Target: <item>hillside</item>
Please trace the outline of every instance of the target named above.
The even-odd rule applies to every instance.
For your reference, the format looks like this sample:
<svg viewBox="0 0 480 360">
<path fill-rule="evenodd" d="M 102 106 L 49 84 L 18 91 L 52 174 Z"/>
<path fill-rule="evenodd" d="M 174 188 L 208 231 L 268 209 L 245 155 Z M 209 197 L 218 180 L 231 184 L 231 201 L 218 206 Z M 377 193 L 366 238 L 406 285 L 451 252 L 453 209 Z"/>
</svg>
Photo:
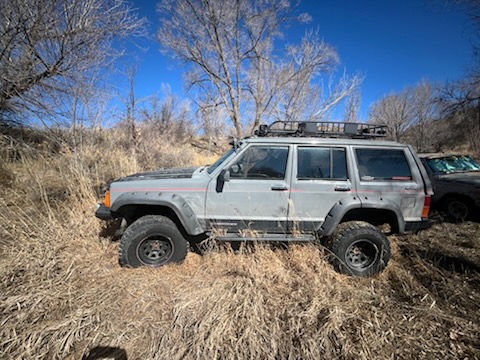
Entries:
<svg viewBox="0 0 480 360">
<path fill-rule="evenodd" d="M 117 243 L 111 240 L 110 233 L 94 215 L 99 188 L 106 180 L 153 166 L 183 165 L 210 162 L 212 154 L 188 144 L 160 139 L 137 151 L 137 162 L 119 136 L 104 134 L 76 148 L 60 143 L 53 151 L 50 143 L 28 147 L 2 140 L 0 166 L 0 359 L 97 359 L 108 353 L 118 359 L 249 358 L 266 359 L 307 358 L 370 359 L 374 358 L 421 359 L 480 359 L 480 222 L 446 223 L 436 214 L 433 228 L 415 235 L 390 237 L 392 244 L 392 259 L 384 273 L 369 279 L 352 278 L 335 273 L 326 260 L 326 251 L 314 245 L 296 245 L 284 248 L 258 244 L 235 253 L 226 247 L 208 243 L 209 250 L 203 257 L 190 252 L 183 264 L 154 269 L 126 269 L 118 267 Z"/>
</svg>

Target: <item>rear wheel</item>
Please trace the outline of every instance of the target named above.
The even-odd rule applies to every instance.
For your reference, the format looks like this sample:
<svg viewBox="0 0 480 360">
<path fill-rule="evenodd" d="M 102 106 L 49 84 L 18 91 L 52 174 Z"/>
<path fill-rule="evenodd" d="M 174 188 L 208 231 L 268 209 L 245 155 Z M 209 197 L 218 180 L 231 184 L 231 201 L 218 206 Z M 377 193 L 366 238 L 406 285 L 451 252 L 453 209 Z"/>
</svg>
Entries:
<svg viewBox="0 0 480 360">
<path fill-rule="evenodd" d="M 138 219 L 127 228 L 120 240 L 119 249 L 119 261 L 122 266 L 137 267 L 144 266 L 157 267 L 168 263 L 184 261 L 187 253 L 188 244 L 181 234 L 174 222 L 167 217 L 156 215 L 148 215 Z"/>
<path fill-rule="evenodd" d="M 340 224 L 334 234 L 331 238 L 330 245 L 332 253 L 331 260 L 334 267 L 338 272 L 349 275 L 360 276 L 370 276 L 381 272 L 386 266 L 390 258 L 390 243 L 384 234 L 376 227 L 366 222 L 358 221 L 352 221 Z"/>
<path fill-rule="evenodd" d="M 471 206 L 469 200 L 465 198 L 459 197 L 448 197 L 444 202 L 444 210 L 452 221 L 462 221 L 466 219 L 469 215 L 471 211 Z"/>
</svg>

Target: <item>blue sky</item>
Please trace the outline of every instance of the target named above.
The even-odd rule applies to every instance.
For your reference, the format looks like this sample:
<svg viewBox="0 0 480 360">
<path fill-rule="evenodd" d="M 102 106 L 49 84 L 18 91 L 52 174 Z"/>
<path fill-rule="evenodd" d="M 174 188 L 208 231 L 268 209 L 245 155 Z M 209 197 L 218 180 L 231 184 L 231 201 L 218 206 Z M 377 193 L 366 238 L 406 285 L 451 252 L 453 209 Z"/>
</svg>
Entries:
<svg viewBox="0 0 480 360">
<path fill-rule="evenodd" d="M 398 92 L 408 86 L 413 86 L 423 79 L 433 82 L 441 82 L 457 80 L 465 75 L 467 67 L 472 61 L 472 30 L 466 15 L 462 9 L 451 4 L 445 5 L 445 0 L 303 0 L 300 5 L 300 11 L 309 13 L 313 20 L 309 24 L 294 26 L 287 30 L 286 39 L 291 42 L 299 40 L 307 29 L 319 29 L 321 37 L 328 43 L 336 48 L 341 60 L 339 71 L 349 74 L 361 73 L 365 77 L 361 88 L 362 97 L 360 116 L 366 119 L 370 105 L 375 101 L 392 92 Z M 141 43 L 149 50 L 134 54 L 137 65 L 137 74 L 135 80 L 135 90 L 138 98 L 161 92 L 162 85 L 168 84 L 174 93 L 183 98 L 182 67 L 160 54 L 158 43 L 154 39 Z M 152 33 L 156 32 L 159 20 L 155 10 L 156 0 L 135 0 L 134 3 L 141 16 L 147 16 L 151 24 Z"/>
</svg>

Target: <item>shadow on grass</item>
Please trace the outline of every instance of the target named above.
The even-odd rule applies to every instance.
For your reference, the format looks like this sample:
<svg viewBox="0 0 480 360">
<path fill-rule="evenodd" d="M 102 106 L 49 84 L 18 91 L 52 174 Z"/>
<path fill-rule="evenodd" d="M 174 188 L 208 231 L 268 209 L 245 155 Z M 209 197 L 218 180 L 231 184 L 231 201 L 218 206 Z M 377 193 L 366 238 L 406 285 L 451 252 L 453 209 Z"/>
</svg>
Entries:
<svg viewBox="0 0 480 360">
<path fill-rule="evenodd" d="M 458 219 L 454 219 L 446 214 L 442 209 L 438 207 L 434 207 L 429 215 L 429 219 L 434 223 L 440 223 L 444 222 L 448 223 L 457 224 L 461 223 L 465 221 L 471 221 L 475 222 L 480 223 L 480 207 L 473 207 L 471 212 L 467 218 L 463 220 Z"/>
<path fill-rule="evenodd" d="M 102 227 L 100 231 L 99 236 L 103 238 L 108 238 L 114 241 L 119 240 L 121 236 L 118 231 L 119 230 L 122 219 L 120 217 L 119 219 L 111 220 L 105 222 Z"/>
<path fill-rule="evenodd" d="M 123 360 L 128 360 L 126 351 L 124 349 L 115 347 L 97 346 L 89 351 L 87 354 L 82 357 L 82 360 L 95 360 L 102 359 Z"/>
<path fill-rule="evenodd" d="M 475 272 L 480 273 L 480 265 L 473 262 L 460 256 L 456 257 L 444 254 L 440 252 L 433 250 L 412 250 L 406 247 L 402 247 L 401 250 L 402 255 L 409 256 L 413 256 L 417 255 L 422 259 L 432 264 L 438 268 L 457 273 L 462 273 Z"/>
</svg>

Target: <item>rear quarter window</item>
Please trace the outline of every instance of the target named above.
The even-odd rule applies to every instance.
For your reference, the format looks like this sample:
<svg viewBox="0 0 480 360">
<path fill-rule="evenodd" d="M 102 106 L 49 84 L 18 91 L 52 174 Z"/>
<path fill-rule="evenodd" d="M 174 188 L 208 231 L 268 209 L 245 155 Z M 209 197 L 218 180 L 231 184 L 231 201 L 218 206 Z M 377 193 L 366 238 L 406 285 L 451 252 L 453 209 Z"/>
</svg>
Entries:
<svg viewBox="0 0 480 360">
<path fill-rule="evenodd" d="M 355 150 L 356 154 L 358 171 L 361 181 L 408 181 L 412 180 L 412 174 L 407 159 L 403 150 L 390 149 L 364 149 L 360 148 Z"/>
</svg>

